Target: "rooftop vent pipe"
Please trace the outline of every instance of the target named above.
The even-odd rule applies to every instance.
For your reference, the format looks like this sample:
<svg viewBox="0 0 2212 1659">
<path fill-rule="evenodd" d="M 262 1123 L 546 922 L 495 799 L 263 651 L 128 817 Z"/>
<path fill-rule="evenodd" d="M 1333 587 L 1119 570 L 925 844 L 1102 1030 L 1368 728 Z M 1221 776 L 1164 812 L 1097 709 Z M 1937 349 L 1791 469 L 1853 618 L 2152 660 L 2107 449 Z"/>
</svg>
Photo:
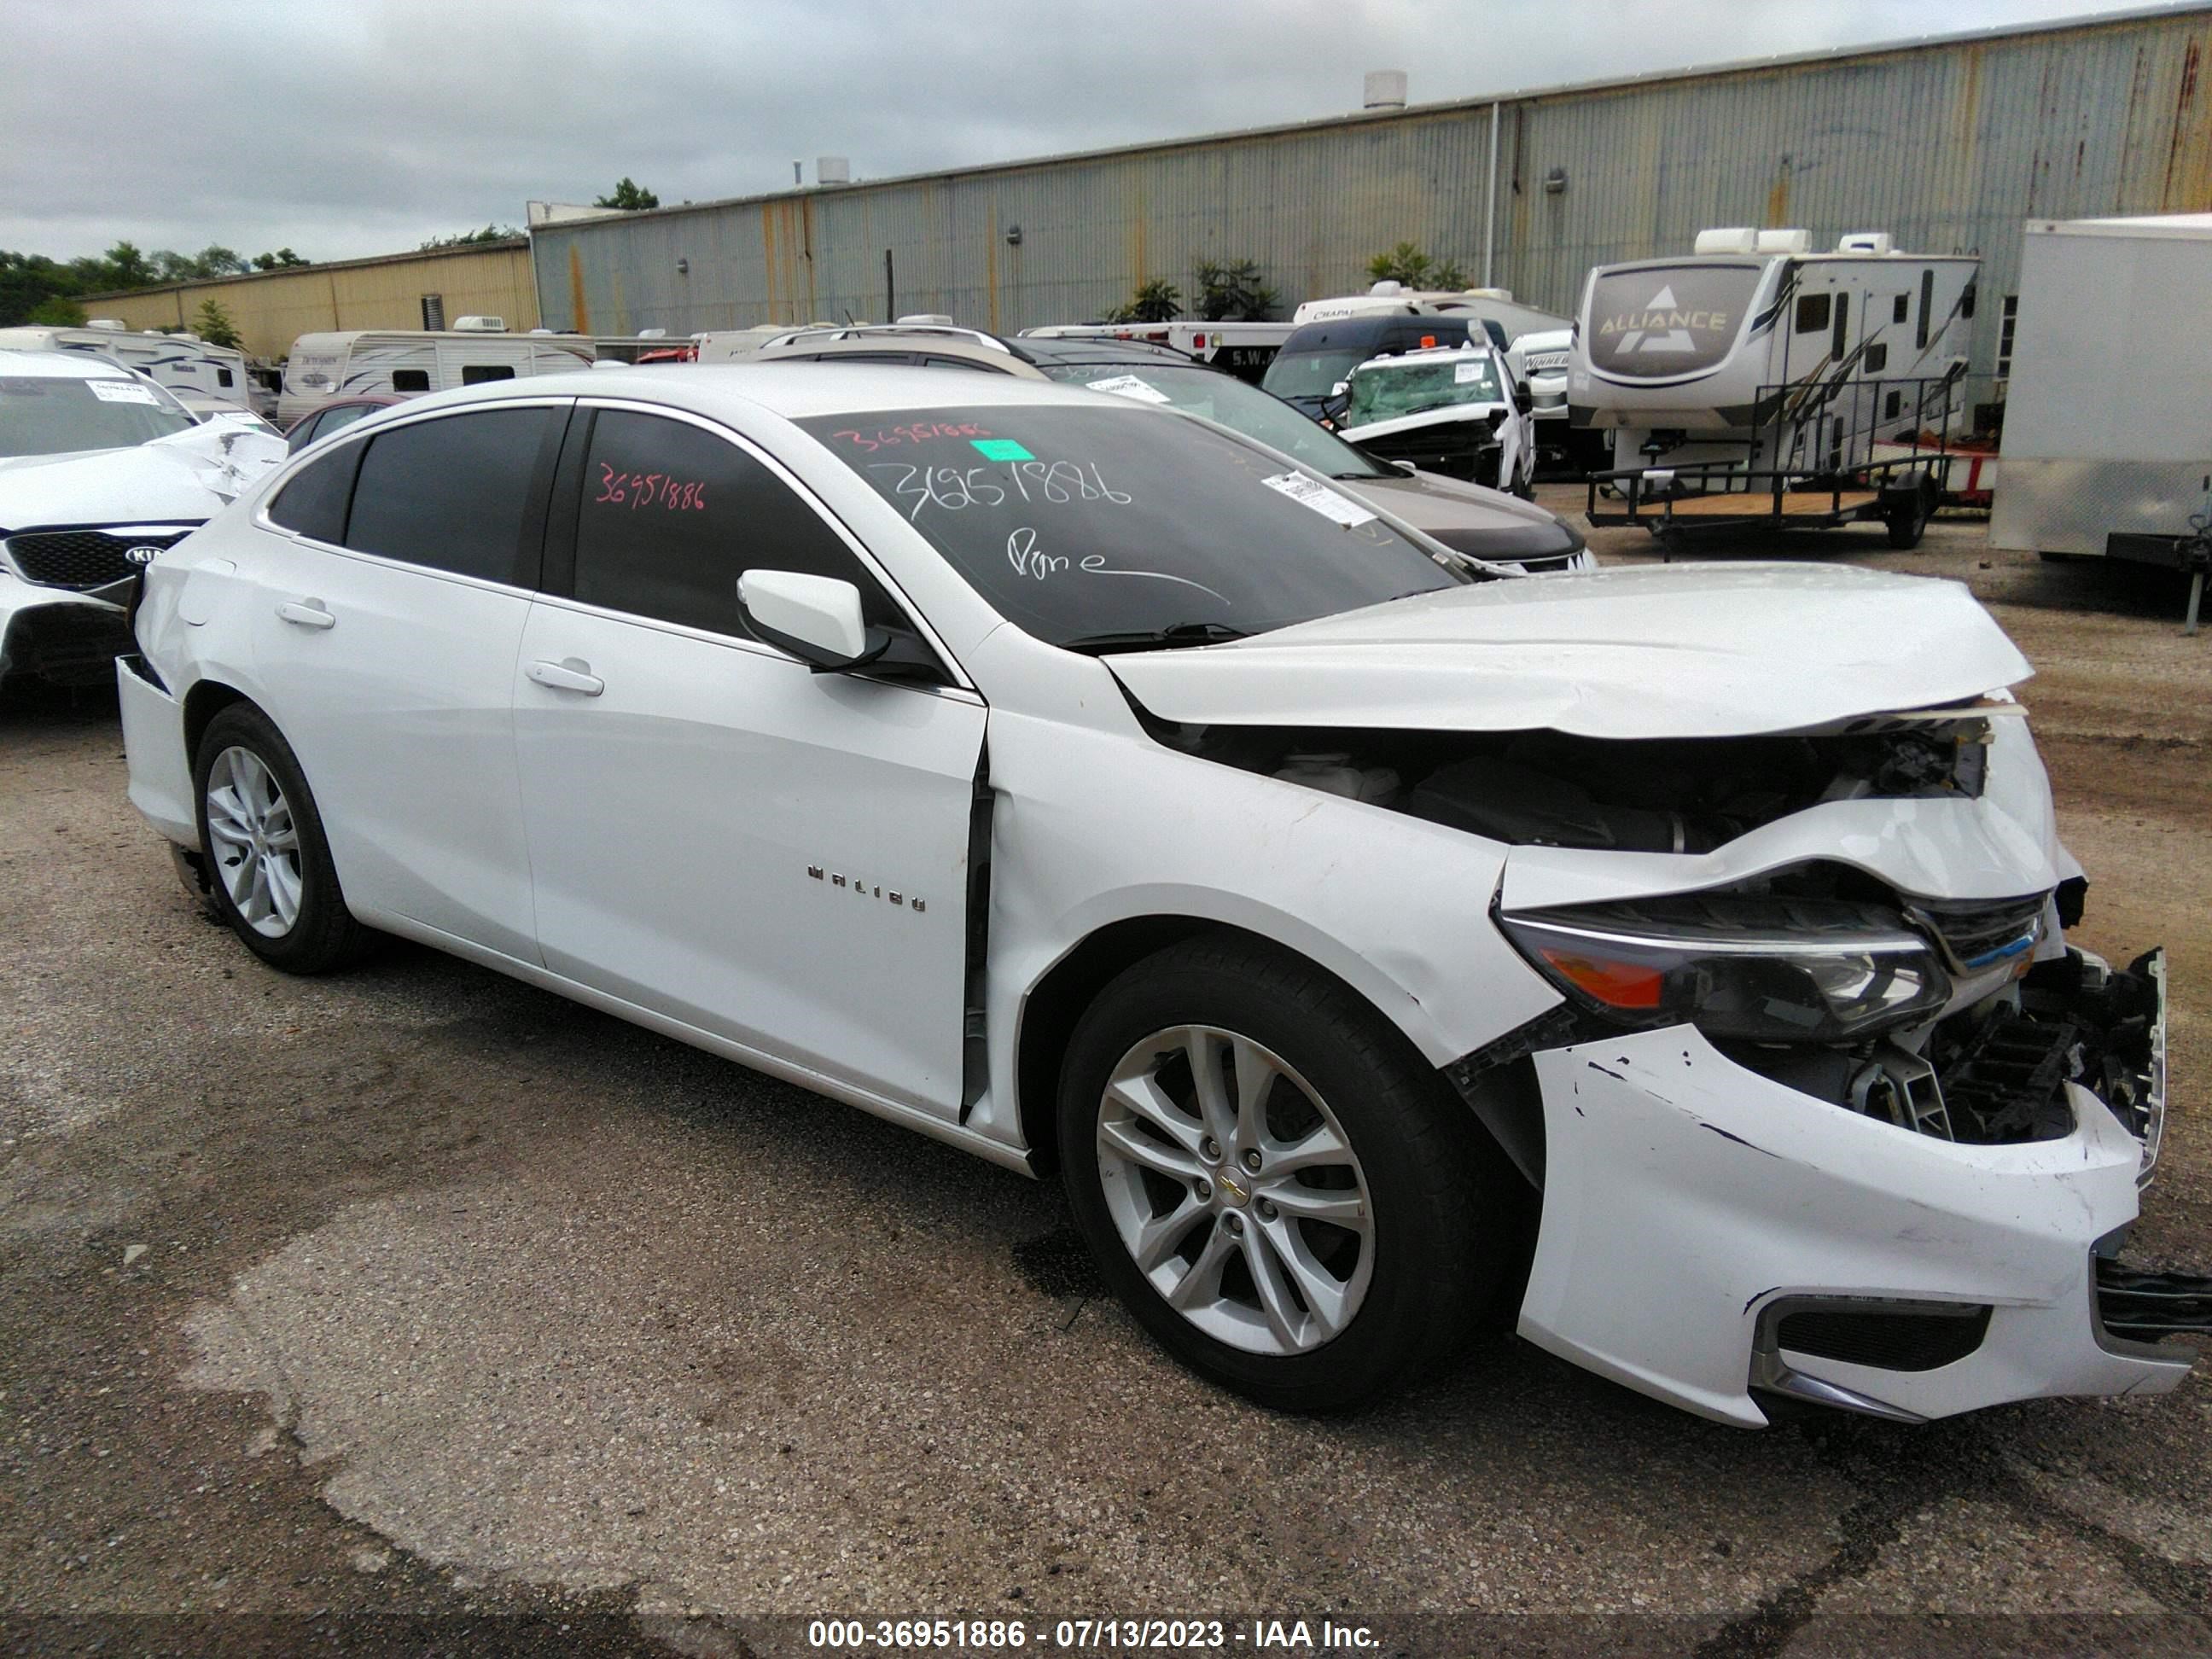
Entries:
<svg viewBox="0 0 2212 1659">
<path fill-rule="evenodd" d="M 1407 102 L 1407 76 L 1404 70 L 1389 70 L 1367 72 L 1364 76 L 1364 107 L 1368 110 L 1403 109 Z"/>
</svg>

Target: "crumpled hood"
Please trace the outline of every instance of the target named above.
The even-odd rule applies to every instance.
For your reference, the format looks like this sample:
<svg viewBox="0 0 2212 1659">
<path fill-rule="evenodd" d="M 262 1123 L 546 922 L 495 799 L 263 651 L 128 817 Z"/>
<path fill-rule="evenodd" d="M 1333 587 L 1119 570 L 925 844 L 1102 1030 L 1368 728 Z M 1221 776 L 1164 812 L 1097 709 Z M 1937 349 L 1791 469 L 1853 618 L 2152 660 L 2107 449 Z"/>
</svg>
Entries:
<svg viewBox="0 0 2212 1659">
<path fill-rule="evenodd" d="M 1355 426 L 1340 426 L 1337 434 L 1353 444 L 1405 432 L 1457 424 L 1491 424 L 1492 416 L 1505 413 L 1505 405 L 1498 403 L 1445 404 L 1399 416 Z"/>
<path fill-rule="evenodd" d="M 16 532 L 47 526 L 204 521 L 288 457 L 282 439 L 222 418 L 132 447 L 0 458 L 0 531 Z"/>
<path fill-rule="evenodd" d="M 1764 563 L 1637 568 L 1503 580 L 1396 600 L 1215 647 L 1116 654 L 1105 660 L 1144 709 L 1176 723 L 1459 730 L 1552 729 L 1583 736 L 1620 738 L 1739 736 L 1802 730 L 1863 714 L 1918 708 L 1972 697 L 2027 679 L 2033 669 L 1963 585 L 1850 568 Z"/>
</svg>

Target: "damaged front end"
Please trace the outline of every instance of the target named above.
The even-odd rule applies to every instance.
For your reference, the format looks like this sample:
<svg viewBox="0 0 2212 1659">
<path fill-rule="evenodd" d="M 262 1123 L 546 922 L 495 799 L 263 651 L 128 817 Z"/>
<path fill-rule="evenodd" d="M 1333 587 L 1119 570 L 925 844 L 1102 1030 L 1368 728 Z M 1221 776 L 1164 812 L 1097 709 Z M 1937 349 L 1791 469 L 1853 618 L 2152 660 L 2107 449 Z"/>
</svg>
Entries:
<svg viewBox="0 0 2212 1659">
<path fill-rule="evenodd" d="M 1523 1336 L 1596 1372 L 1718 1420 L 1760 1427 L 1778 1398 L 1917 1420 L 2036 1396 L 2163 1392 L 2192 1360 L 2143 1338 L 2203 1327 L 2212 1282 L 2121 1267 L 2117 1256 L 2157 1157 L 2166 1101 L 2164 957 L 2154 951 L 2117 969 L 2069 943 L 2087 884 L 2058 840 L 2048 782 L 2011 688 L 2031 671 L 1972 597 L 1954 586 L 1855 572 L 1740 566 L 1497 585 L 1374 608 L 1220 647 L 1113 659 L 1154 739 L 1181 752 L 1441 824 L 1505 848 L 1486 921 L 1559 999 L 1443 1070 L 1540 1195 L 1541 1219 L 1518 1322 Z"/>
<path fill-rule="evenodd" d="M 2114 1258 L 2157 1158 L 2166 1103 L 2165 957 L 2155 950 L 2118 969 L 2067 943 L 2087 886 L 2057 842 L 2042 772 L 2015 704 L 1984 697 L 1782 735 L 1616 741 L 1550 732 L 1481 733 L 1153 724 L 1157 739 L 1188 753 L 1478 834 L 1511 847 L 1490 921 L 1561 996 L 1557 1007 L 1445 1067 L 1446 1075 L 1541 1194 L 1542 1219 L 1520 1327 L 1531 1340 L 1620 1381 L 1719 1419 L 1756 1426 L 1784 1400 L 1914 1421 L 2033 1395 L 2160 1391 L 2179 1382 L 2189 1356 L 2150 1346 L 2155 1335 L 2206 1329 L 2212 1281 L 2124 1269 Z"/>
</svg>

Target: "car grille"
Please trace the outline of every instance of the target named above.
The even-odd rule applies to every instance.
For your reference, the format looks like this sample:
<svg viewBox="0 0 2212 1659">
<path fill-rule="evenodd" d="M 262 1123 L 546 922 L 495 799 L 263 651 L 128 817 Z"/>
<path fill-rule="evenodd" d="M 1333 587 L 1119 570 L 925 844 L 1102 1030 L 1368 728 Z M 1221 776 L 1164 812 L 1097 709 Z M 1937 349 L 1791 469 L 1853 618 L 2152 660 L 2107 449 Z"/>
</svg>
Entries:
<svg viewBox="0 0 2212 1659">
<path fill-rule="evenodd" d="M 7 538 L 4 550 L 23 578 L 32 583 L 80 590 L 99 587 L 131 575 L 137 568 L 125 556 L 128 549 L 146 546 L 165 549 L 182 539 L 190 531 L 180 529 L 150 534 L 120 536 L 100 531 L 63 531 L 28 532 Z"/>
<path fill-rule="evenodd" d="M 1970 973 L 2032 951 L 2041 937 L 2041 923 L 2050 895 L 2038 894 L 2030 896 L 1992 902 L 1919 901 L 1913 905 L 1913 914 L 1937 936 L 1954 968 Z"/>
</svg>

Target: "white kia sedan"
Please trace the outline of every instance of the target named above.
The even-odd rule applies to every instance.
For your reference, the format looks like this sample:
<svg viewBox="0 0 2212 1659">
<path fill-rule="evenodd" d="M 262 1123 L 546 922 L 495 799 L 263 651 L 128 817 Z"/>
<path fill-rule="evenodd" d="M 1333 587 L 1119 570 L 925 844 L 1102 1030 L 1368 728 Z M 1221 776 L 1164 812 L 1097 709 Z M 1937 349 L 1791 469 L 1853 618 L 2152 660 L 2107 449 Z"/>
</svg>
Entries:
<svg viewBox="0 0 2212 1659">
<path fill-rule="evenodd" d="M 1631 1387 L 1726 1423 L 1761 1425 L 1778 1399 L 1918 1419 L 2027 1396 L 2167 1389 L 2189 1362 L 2154 1345 L 2156 1290 L 2110 1259 L 2136 1213 L 2164 1110 L 2162 958 L 2115 970 L 2065 944 L 2083 885 L 2057 842 L 2045 777 L 2008 688 L 2029 667 L 1962 587 L 1858 570 L 1746 565 L 1500 578 L 1244 437 L 1117 398 L 1016 379 L 817 364 L 534 377 L 409 402 L 315 445 L 149 569 L 121 685 L 131 796 L 252 951 L 294 972 L 343 964 L 377 932 L 407 935 L 1030 1172 L 1058 1170 L 1108 1281 L 1158 1340 L 1202 1374 L 1276 1407 L 1338 1407 L 1436 1369 L 1488 1320 Z"/>
</svg>

